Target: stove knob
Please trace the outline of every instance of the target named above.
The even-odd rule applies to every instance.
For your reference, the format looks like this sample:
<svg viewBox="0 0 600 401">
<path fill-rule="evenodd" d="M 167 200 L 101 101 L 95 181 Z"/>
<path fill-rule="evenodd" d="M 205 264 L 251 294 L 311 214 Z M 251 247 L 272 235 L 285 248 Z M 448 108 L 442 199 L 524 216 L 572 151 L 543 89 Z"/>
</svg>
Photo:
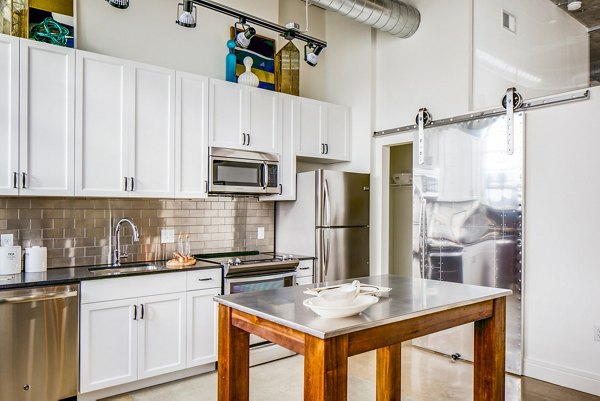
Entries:
<svg viewBox="0 0 600 401">
<path fill-rule="evenodd" d="M 287 255 L 281 255 L 280 258 L 281 261 L 286 261 L 288 259 Z"/>
<path fill-rule="evenodd" d="M 238 265 L 242 263 L 240 259 L 241 258 L 236 258 L 235 261 L 235 265 Z"/>
<path fill-rule="evenodd" d="M 229 265 L 233 265 L 234 263 L 233 258 L 232 260 L 231 258 L 227 260 L 227 264 Z"/>
<path fill-rule="evenodd" d="M 289 260 L 294 259 L 294 255 L 290 254 L 288 255 L 288 259 L 291 259 Z"/>
</svg>

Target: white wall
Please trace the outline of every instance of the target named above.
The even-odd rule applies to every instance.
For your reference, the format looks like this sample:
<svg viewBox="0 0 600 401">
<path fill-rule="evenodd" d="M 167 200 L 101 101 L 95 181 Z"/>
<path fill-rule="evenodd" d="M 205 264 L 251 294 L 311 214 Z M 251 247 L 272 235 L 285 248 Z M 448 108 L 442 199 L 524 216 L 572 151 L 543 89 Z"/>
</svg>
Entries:
<svg viewBox="0 0 600 401">
<path fill-rule="evenodd" d="M 524 373 L 528 376 L 574 388 L 600 396 L 600 342 L 593 342 L 593 325 L 600 325 L 600 266 L 598 260 L 598 237 L 597 230 L 600 225 L 600 215 L 597 211 L 600 194 L 600 181 L 597 176 L 600 169 L 598 128 L 600 124 L 600 87 L 591 88 L 591 100 L 526 112 L 526 167 L 524 244 L 525 248 L 524 279 L 524 310 L 525 314 L 524 337 Z"/>
<path fill-rule="evenodd" d="M 426 106 L 432 114 L 435 120 L 463 113 L 468 109 L 470 100 L 471 30 L 471 5 L 473 0 L 412 0 L 406 2 L 418 8 L 421 13 L 421 26 L 411 38 L 399 39 L 384 33 L 377 33 L 376 46 L 375 129 L 380 130 L 413 124 L 419 109 Z"/>
<path fill-rule="evenodd" d="M 473 109 L 479 109 L 499 106 L 499 100 L 506 88 L 513 86 L 527 99 L 535 98 L 578 88 L 587 87 L 589 80 L 589 41 L 587 29 L 564 11 L 548 0 L 487 0 L 474 2 L 473 17 L 474 26 L 473 31 L 474 52 L 473 65 Z M 502 9 L 516 17 L 516 33 L 511 32 L 502 27 Z"/>
<path fill-rule="evenodd" d="M 193 29 L 181 27 L 175 23 L 178 1 L 154 0 L 131 0 L 129 8 L 123 11 L 110 6 L 104 1 L 77 0 L 77 22 L 78 48 L 85 50 L 181 70 L 221 79 L 225 79 L 225 58 L 228 51 L 226 43 L 230 36 L 229 28 L 235 23 L 235 19 L 201 7 L 197 11 L 197 27 Z M 279 0 L 220 0 L 220 3 L 263 18 L 277 22 L 279 17 Z M 273 32 L 257 27 L 259 33 L 271 37 L 276 37 Z"/>
</svg>

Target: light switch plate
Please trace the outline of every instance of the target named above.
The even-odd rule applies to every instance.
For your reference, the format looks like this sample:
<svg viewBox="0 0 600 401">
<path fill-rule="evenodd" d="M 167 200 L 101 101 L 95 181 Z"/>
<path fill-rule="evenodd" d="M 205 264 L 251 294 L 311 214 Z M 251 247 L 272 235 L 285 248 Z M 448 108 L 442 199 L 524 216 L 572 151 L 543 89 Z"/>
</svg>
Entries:
<svg viewBox="0 0 600 401">
<path fill-rule="evenodd" d="M 161 243 L 174 243 L 175 241 L 174 234 L 174 230 L 172 229 L 162 229 L 161 232 Z"/>
<path fill-rule="evenodd" d="M 264 239 L 265 237 L 265 232 L 264 227 L 258 227 L 257 238 L 258 239 Z"/>
<path fill-rule="evenodd" d="M 3 234 L 1 235 L 0 236 L 0 246 L 13 246 L 13 234 Z"/>
</svg>

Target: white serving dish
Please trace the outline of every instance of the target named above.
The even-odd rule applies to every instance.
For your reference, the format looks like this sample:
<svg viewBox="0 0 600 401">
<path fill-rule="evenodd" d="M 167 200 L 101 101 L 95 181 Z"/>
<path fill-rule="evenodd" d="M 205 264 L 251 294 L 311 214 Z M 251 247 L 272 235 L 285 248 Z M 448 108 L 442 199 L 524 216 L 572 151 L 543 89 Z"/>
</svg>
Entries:
<svg viewBox="0 0 600 401">
<path fill-rule="evenodd" d="M 339 318 L 353 316 L 363 311 L 367 308 L 378 302 L 379 298 L 372 295 L 358 295 L 349 306 L 331 306 L 318 297 L 311 298 L 304 300 L 303 304 L 317 314 L 325 318 Z"/>
<path fill-rule="evenodd" d="M 325 291 L 323 291 L 317 295 L 320 299 L 319 303 L 323 306 L 348 306 L 352 304 L 360 292 L 360 283 L 358 280 L 354 280 L 351 284 L 345 284 L 336 288 Z"/>
</svg>

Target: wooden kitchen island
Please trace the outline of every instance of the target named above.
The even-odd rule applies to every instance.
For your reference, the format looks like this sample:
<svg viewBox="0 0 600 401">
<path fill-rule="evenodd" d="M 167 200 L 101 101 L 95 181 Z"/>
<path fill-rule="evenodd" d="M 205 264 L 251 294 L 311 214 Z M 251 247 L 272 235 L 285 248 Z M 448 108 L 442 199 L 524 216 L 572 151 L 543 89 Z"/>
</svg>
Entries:
<svg viewBox="0 0 600 401">
<path fill-rule="evenodd" d="M 475 322 L 474 351 L 474 400 L 504 400 L 505 335 L 505 297 L 512 292 L 507 290 L 436 281 L 409 278 L 389 275 L 362 278 L 360 282 L 393 288 L 388 296 L 358 315 L 346 318 L 332 319 L 321 318 L 301 303 L 309 296 L 302 293 L 308 286 L 293 287 L 250 293 L 244 293 L 214 297 L 219 304 L 218 401 L 249 401 L 249 333 L 255 334 L 305 356 L 304 369 L 304 399 L 312 401 L 341 401 L 347 399 L 347 383 L 348 357 L 375 349 L 377 358 L 376 387 L 377 401 L 401 401 L 401 342 L 470 322 Z"/>
</svg>

